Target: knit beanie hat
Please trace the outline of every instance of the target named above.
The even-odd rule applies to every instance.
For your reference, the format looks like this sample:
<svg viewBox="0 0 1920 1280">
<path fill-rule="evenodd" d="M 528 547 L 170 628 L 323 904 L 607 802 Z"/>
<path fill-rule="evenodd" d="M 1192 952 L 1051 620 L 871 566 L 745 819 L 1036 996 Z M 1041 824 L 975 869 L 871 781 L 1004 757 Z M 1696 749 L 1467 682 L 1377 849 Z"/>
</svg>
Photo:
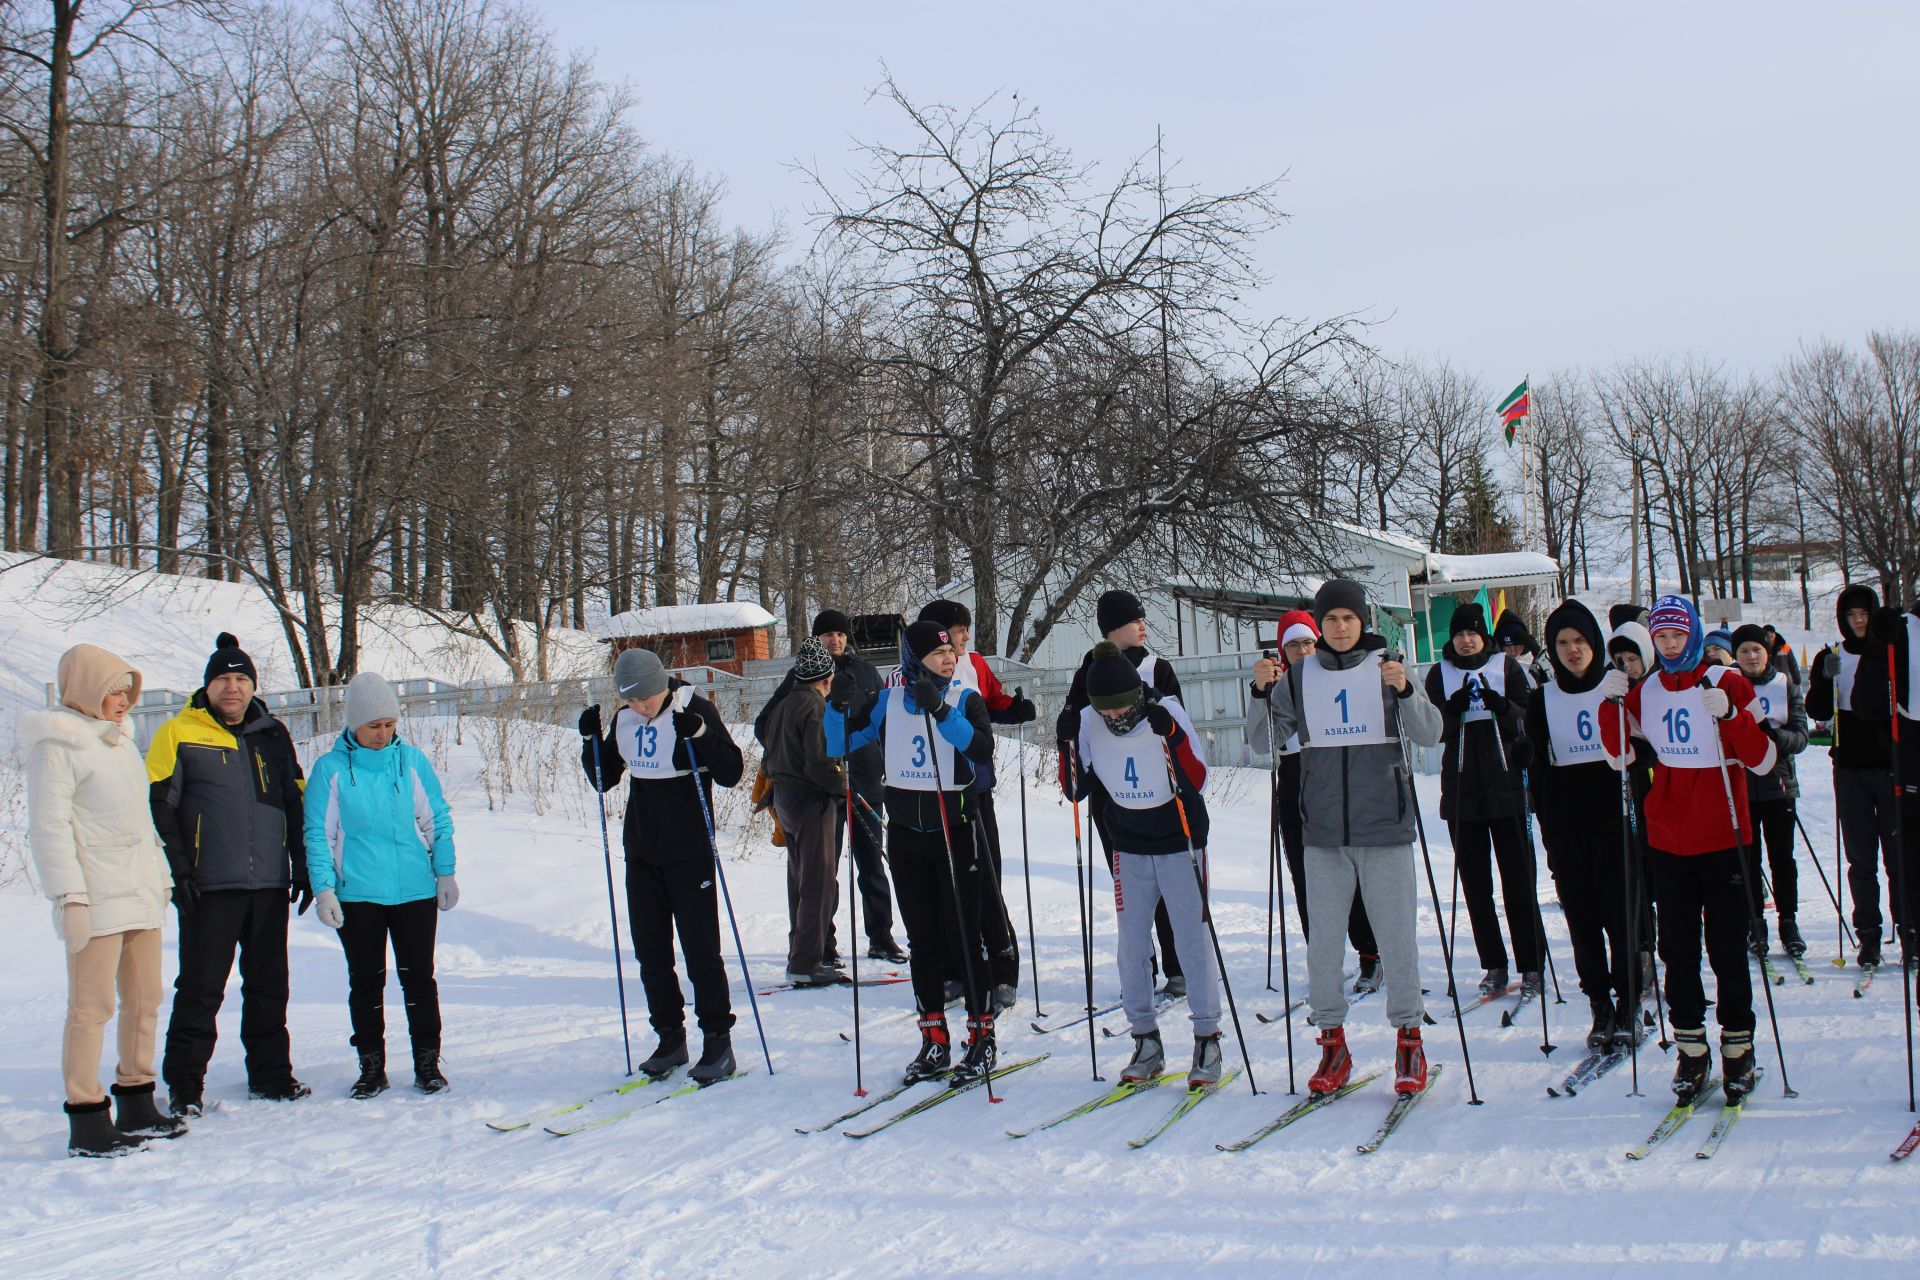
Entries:
<svg viewBox="0 0 1920 1280">
<path fill-rule="evenodd" d="M 621 651 L 615 660 L 614 679 L 618 696 L 622 701 L 649 698 L 665 691 L 668 685 L 667 673 L 658 656 L 649 649 L 631 647 Z"/>
<path fill-rule="evenodd" d="M 809 638 L 800 645 L 791 672 L 796 683 L 809 684 L 832 677 L 837 670 L 833 657 L 818 639 Z"/>
<path fill-rule="evenodd" d="M 1275 647 L 1281 649 L 1297 640 L 1318 640 L 1319 630 L 1311 614 L 1304 610 L 1291 610 L 1281 617 L 1276 629 Z"/>
<path fill-rule="evenodd" d="M 1503 611 L 1498 619 L 1493 634 L 1495 643 L 1500 647 L 1517 646 L 1527 651 L 1530 655 L 1538 651 L 1539 646 L 1535 643 L 1523 619 L 1512 609 Z"/>
<path fill-rule="evenodd" d="M 138 703 L 142 687 L 142 677 L 125 659 L 98 646 L 82 643 L 72 647 L 61 656 L 57 669 L 58 690 L 61 704 L 94 719 L 101 719 L 104 700 L 108 693 L 119 687 L 129 687 L 131 702 Z"/>
<path fill-rule="evenodd" d="M 1624 623 L 1633 622 L 1645 626 L 1647 609 L 1637 604 L 1629 603 L 1617 603 L 1610 607 L 1608 617 L 1608 626 L 1615 634 Z"/>
<path fill-rule="evenodd" d="M 1675 630 L 1685 632 L 1689 638 L 1687 648 L 1676 658 L 1659 657 L 1660 664 L 1665 670 L 1675 673 L 1692 670 L 1700 664 L 1705 646 L 1705 632 L 1697 611 L 1686 597 L 1675 595 L 1663 595 L 1656 602 L 1649 615 L 1648 632 L 1651 637 L 1662 631 Z"/>
<path fill-rule="evenodd" d="M 958 626 L 972 628 L 971 612 L 960 602 L 944 599 L 936 599 L 925 605 L 918 614 L 918 621 L 933 622 L 945 629 Z"/>
<path fill-rule="evenodd" d="M 1733 630 L 1730 637 L 1729 651 L 1737 657 L 1740 647 L 1747 643 L 1758 643 L 1771 659 L 1774 651 L 1773 645 L 1769 641 L 1766 630 L 1757 624 L 1747 623 Z"/>
<path fill-rule="evenodd" d="M 1731 632 L 1724 628 L 1717 628 L 1704 636 L 1703 647 L 1719 647 L 1731 655 L 1734 651 L 1734 647 Z"/>
<path fill-rule="evenodd" d="M 1491 645 L 1492 638 L 1488 630 L 1483 607 L 1477 603 L 1470 602 L 1456 608 L 1449 624 L 1449 635 L 1467 632 L 1478 635 L 1484 644 Z"/>
<path fill-rule="evenodd" d="M 1085 685 L 1090 704 L 1098 711 L 1120 710 L 1132 706 L 1139 700 L 1144 686 L 1134 665 L 1113 642 L 1102 640 L 1093 647 Z"/>
<path fill-rule="evenodd" d="M 374 721 L 400 717 L 400 706 L 398 697 L 386 679 L 376 672 L 366 671 L 354 676 L 347 686 L 345 706 L 346 725 L 352 731 Z"/>
<path fill-rule="evenodd" d="M 249 655 L 242 650 L 236 637 L 230 633 L 221 632 L 216 639 L 216 647 L 209 659 L 203 674 L 203 686 L 209 684 L 219 676 L 227 674 L 242 674 L 258 688 L 258 679 L 256 667 Z"/>
<path fill-rule="evenodd" d="M 912 660 L 920 662 L 937 649 L 952 642 L 945 628 L 936 622 L 923 619 L 908 625 L 903 634 L 903 641 Z"/>
<path fill-rule="evenodd" d="M 836 609 L 826 608 L 817 613 L 811 625 L 810 635 L 816 637 L 832 632 L 836 632 L 852 637 L 852 625 L 848 615 Z"/>
<path fill-rule="evenodd" d="M 1323 628 L 1326 614 L 1336 608 L 1351 610 L 1360 618 L 1363 628 L 1371 625 L 1372 617 L 1365 586 L 1358 582 L 1345 579 L 1333 579 L 1324 583 L 1315 594 L 1311 611 L 1314 624 Z"/>
<path fill-rule="evenodd" d="M 1109 590 L 1100 596 L 1096 605 L 1097 622 L 1100 633 L 1104 636 L 1131 622 L 1146 618 L 1144 607 L 1135 594 L 1122 590 Z"/>
</svg>

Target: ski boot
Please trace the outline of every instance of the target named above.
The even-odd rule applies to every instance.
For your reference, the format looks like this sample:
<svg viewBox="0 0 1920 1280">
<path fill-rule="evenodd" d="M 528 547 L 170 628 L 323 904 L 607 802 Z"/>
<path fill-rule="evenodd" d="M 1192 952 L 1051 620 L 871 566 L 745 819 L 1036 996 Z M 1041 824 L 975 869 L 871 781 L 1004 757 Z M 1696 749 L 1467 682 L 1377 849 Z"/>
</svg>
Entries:
<svg viewBox="0 0 1920 1280">
<path fill-rule="evenodd" d="M 637 1069 L 642 1073 L 656 1080 L 661 1079 L 689 1061 L 688 1041 L 684 1027 L 658 1031 L 659 1042 L 653 1053 L 639 1064 Z"/>
<path fill-rule="evenodd" d="M 1857 966 L 1862 969 L 1870 967 L 1877 968 L 1882 962 L 1881 942 L 1877 933 L 1872 934 L 1862 931 L 1858 937 Z"/>
<path fill-rule="evenodd" d="M 897 965 L 909 964 L 910 956 L 893 940 L 889 938 L 870 943 L 866 953 L 868 958 L 885 961 Z"/>
<path fill-rule="evenodd" d="M 1752 1032 L 1723 1032 L 1721 1038 L 1723 1089 L 1728 1105 L 1739 1105 L 1754 1087 L 1755 1060 Z"/>
<path fill-rule="evenodd" d="M 1778 933 L 1781 944 L 1789 957 L 1796 959 L 1803 958 L 1807 950 L 1807 946 L 1798 929 L 1795 917 L 1783 915 L 1778 919 Z"/>
<path fill-rule="evenodd" d="M 911 1084 L 935 1078 L 945 1073 L 950 1067 L 950 1038 L 944 1015 L 923 1015 L 917 1022 L 923 1038 L 921 1048 L 903 1073 L 903 1084 Z"/>
<path fill-rule="evenodd" d="M 1510 984 L 1508 967 L 1502 965 L 1488 969 L 1478 984 L 1478 994 L 1482 1000 L 1488 1000 L 1503 994 Z"/>
<path fill-rule="evenodd" d="M 311 1095 L 311 1087 L 293 1077 L 289 1076 L 283 1080 L 264 1085 L 249 1085 L 249 1095 L 256 1099 L 280 1102 L 288 1102 L 306 1098 Z"/>
<path fill-rule="evenodd" d="M 355 1100 L 371 1099 L 389 1088 L 389 1082 L 385 1068 L 385 1050 L 379 1050 L 359 1054 L 360 1075 L 350 1090 L 350 1097 Z"/>
<path fill-rule="evenodd" d="M 1382 987 L 1383 973 L 1378 955 L 1359 955 L 1359 968 L 1353 988 L 1353 993 L 1377 992 Z"/>
<path fill-rule="evenodd" d="M 1611 1048 L 1619 1050 L 1629 1050 L 1639 1036 L 1641 1015 L 1638 1008 L 1622 998 L 1615 1007 L 1611 1030 Z"/>
<path fill-rule="evenodd" d="M 1188 993 L 1188 983 L 1185 975 L 1169 975 L 1164 986 L 1160 990 L 1159 994 L 1169 999 L 1185 998 Z"/>
<path fill-rule="evenodd" d="M 67 1102 L 64 1108 L 69 1119 L 70 1133 L 68 1152 L 70 1157 L 115 1157 L 140 1148 L 145 1144 L 143 1139 L 121 1131 L 113 1122 L 110 1101 L 103 1099 L 95 1103 L 76 1104 Z"/>
<path fill-rule="evenodd" d="M 1425 1089 L 1428 1079 L 1428 1066 L 1424 1051 L 1420 1027 L 1400 1027 L 1397 1037 L 1395 1063 L 1395 1092 L 1402 1095 L 1417 1094 Z"/>
<path fill-rule="evenodd" d="M 1221 1078 L 1223 1063 L 1221 1046 L 1222 1034 L 1217 1031 L 1213 1034 L 1195 1037 L 1192 1063 L 1188 1075 L 1188 1086 L 1190 1090 L 1217 1084 Z"/>
<path fill-rule="evenodd" d="M 1675 1028 L 1672 1034 L 1678 1051 L 1676 1070 L 1672 1086 L 1678 1105 L 1691 1105 L 1707 1081 L 1711 1072 L 1711 1059 L 1704 1028 L 1687 1030 Z"/>
<path fill-rule="evenodd" d="M 997 1053 L 993 1015 L 968 1018 L 968 1040 L 962 1061 L 953 1068 L 949 1081 L 951 1088 L 982 1079 L 993 1070 L 997 1062 Z"/>
<path fill-rule="evenodd" d="M 1017 990 L 1012 984 L 1001 983 L 994 986 L 992 994 L 992 1000 L 995 1016 L 1013 1007 L 1017 1001 Z"/>
<path fill-rule="evenodd" d="M 123 1086 L 115 1084 L 111 1091 L 117 1103 L 115 1127 L 124 1133 L 139 1138 L 174 1138 L 186 1132 L 188 1127 L 180 1117 L 161 1113 L 154 1104 L 155 1085 L 149 1082 L 143 1085 Z"/>
<path fill-rule="evenodd" d="M 203 1086 L 198 1082 L 190 1084 L 169 1084 L 168 1112 L 180 1118 L 197 1117 L 203 1114 Z"/>
<path fill-rule="evenodd" d="M 414 1064 L 414 1086 L 417 1091 L 426 1094 L 435 1094 L 446 1090 L 450 1086 L 439 1065 L 440 1051 L 436 1048 L 415 1048 L 413 1052 Z"/>
<path fill-rule="evenodd" d="M 1343 1026 L 1323 1029 L 1315 1039 L 1322 1051 L 1321 1060 L 1309 1081 L 1309 1093 L 1322 1094 L 1335 1092 L 1346 1085 L 1351 1076 L 1353 1064 L 1345 1039 Z"/>
<path fill-rule="evenodd" d="M 1593 1022 L 1586 1039 L 1587 1051 L 1592 1054 L 1604 1054 L 1612 1044 L 1616 1018 L 1616 1011 L 1610 998 L 1598 997 L 1590 1001 Z"/>
<path fill-rule="evenodd" d="M 949 979 L 944 982 L 943 991 L 944 1006 L 949 1008 L 964 998 L 965 990 L 962 983 L 956 979 Z"/>
<path fill-rule="evenodd" d="M 1123 1083 L 1141 1083 L 1155 1080 L 1165 1069 L 1165 1057 L 1163 1043 L 1158 1029 L 1145 1033 L 1134 1033 L 1135 1047 L 1132 1057 L 1123 1069 L 1120 1078 Z"/>
<path fill-rule="evenodd" d="M 1521 974 L 1521 995 L 1526 998 L 1540 999 L 1544 992 L 1544 981 L 1543 974 L 1539 971 L 1528 971 Z"/>
<path fill-rule="evenodd" d="M 707 1033 L 703 1038 L 703 1050 L 701 1056 L 688 1073 L 688 1078 L 703 1087 L 729 1078 L 736 1073 L 736 1063 L 731 1047 L 730 1032 Z"/>
</svg>

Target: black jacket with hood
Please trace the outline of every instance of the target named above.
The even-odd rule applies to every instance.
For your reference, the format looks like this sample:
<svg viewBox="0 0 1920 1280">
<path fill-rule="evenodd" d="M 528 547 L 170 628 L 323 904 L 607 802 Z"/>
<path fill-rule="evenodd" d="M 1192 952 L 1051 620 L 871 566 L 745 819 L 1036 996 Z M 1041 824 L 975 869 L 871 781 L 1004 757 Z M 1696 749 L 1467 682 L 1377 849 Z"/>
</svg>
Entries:
<svg viewBox="0 0 1920 1280">
<path fill-rule="evenodd" d="M 672 766 L 690 770 L 697 758 L 698 775 L 659 779 L 631 778 L 623 828 L 623 846 L 628 858 L 661 866 L 713 858 L 714 854 L 704 814 L 712 812 L 712 785 L 735 786 L 744 773 L 744 759 L 713 702 L 695 693 L 685 709 L 700 716 L 706 728 L 690 746 L 685 738 L 677 738 Z M 618 709 L 602 737 L 582 739 L 582 766 L 590 786 L 596 781 L 595 758 L 597 752 L 599 791 L 611 791 L 627 768 L 614 736 L 619 720 Z M 688 682 L 677 677 L 669 677 L 668 698 Z M 706 806 L 696 794 L 690 776 L 696 776 Z"/>
<path fill-rule="evenodd" d="M 1465 722 L 1447 704 L 1442 667 L 1437 663 L 1429 669 L 1425 684 L 1427 696 L 1442 713 L 1442 736 L 1441 817 L 1448 821 L 1496 821 L 1521 816 L 1526 808 L 1522 777 L 1530 752 L 1522 723 L 1532 695 L 1522 665 L 1489 645 L 1471 657 L 1460 657 L 1449 640 L 1442 652 L 1444 658 L 1471 675 L 1493 662 L 1504 663 L 1506 710 L 1489 720 Z"/>
<path fill-rule="evenodd" d="M 1807 713 L 1813 720 L 1833 723 L 1835 733 L 1830 755 L 1836 768 L 1887 769 L 1891 763 L 1889 726 L 1884 714 L 1877 720 L 1837 706 L 1834 678 L 1826 672 L 1828 654 L 1842 650 L 1861 659 L 1856 679 L 1876 665 L 1884 669 L 1884 649 L 1869 637 L 1854 637 L 1844 618 L 1851 608 L 1865 608 L 1870 616 L 1879 606 L 1878 596 L 1869 586 L 1854 584 L 1842 589 L 1836 601 L 1836 618 L 1841 638 L 1813 658 L 1805 704 Z M 1857 690 L 1861 706 L 1875 702 L 1862 690 Z M 1881 696 L 1884 700 L 1884 671 L 1879 677 Z"/>
<path fill-rule="evenodd" d="M 1542 688 L 1529 702 L 1525 716 L 1526 733 L 1536 753 L 1527 775 L 1543 839 L 1553 846 L 1563 837 L 1598 831 L 1617 836 L 1621 820 L 1621 775 L 1604 759 L 1564 765 L 1555 762 L 1547 712 L 1548 689 Z M 1569 598 L 1550 612 L 1543 629 L 1546 656 L 1552 667 L 1554 686 L 1568 694 L 1588 693 L 1598 684 L 1609 668 L 1605 642 L 1597 616 L 1584 603 Z M 1556 645 L 1558 635 L 1569 628 L 1584 636 L 1595 658 L 1583 675 L 1575 676 L 1561 663 Z M 1619 714 L 1611 706 L 1600 714 Z"/>
</svg>

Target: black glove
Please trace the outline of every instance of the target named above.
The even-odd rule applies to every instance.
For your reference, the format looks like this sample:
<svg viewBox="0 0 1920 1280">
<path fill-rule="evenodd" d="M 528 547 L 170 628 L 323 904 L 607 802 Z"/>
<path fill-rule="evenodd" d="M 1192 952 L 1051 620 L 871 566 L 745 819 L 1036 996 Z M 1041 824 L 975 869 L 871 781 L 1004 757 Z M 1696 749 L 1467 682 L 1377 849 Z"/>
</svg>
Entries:
<svg viewBox="0 0 1920 1280">
<path fill-rule="evenodd" d="M 929 677 L 923 676 L 912 686 L 911 693 L 917 709 L 930 715 L 935 722 L 943 721 L 949 709 Z"/>
<path fill-rule="evenodd" d="M 1145 710 L 1144 717 L 1153 733 L 1164 738 L 1171 738 L 1176 733 L 1176 723 L 1168 710 L 1160 702 L 1150 700 Z"/>
<path fill-rule="evenodd" d="M 1841 669 L 1841 663 L 1838 651 L 1830 648 L 1824 651 L 1820 661 L 1821 675 L 1830 680 L 1838 679 Z"/>
<path fill-rule="evenodd" d="M 1446 709 L 1457 717 L 1464 715 L 1471 705 L 1473 690 L 1469 683 L 1463 682 L 1459 689 L 1449 696 L 1446 703 Z"/>
<path fill-rule="evenodd" d="M 1006 716 L 1014 724 L 1025 724 L 1037 718 L 1037 708 L 1031 700 L 1025 697 L 1023 690 L 1017 689 L 1006 712 Z"/>
<path fill-rule="evenodd" d="M 589 706 L 582 711 L 578 720 L 579 733 L 584 737 L 600 738 L 603 734 L 600 709 L 597 704 Z"/>
<path fill-rule="evenodd" d="M 199 904 L 200 892 L 194 881 L 190 870 L 174 864 L 171 869 L 173 881 L 173 899 L 176 906 L 183 912 L 190 912 Z"/>
<path fill-rule="evenodd" d="M 850 671 L 843 670 L 836 673 L 829 687 L 827 698 L 828 704 L 844 714 L 850 710 L 854 698 L 858 690 L 856 682 Z"/>
<path fill-rule="evenodd" d="M 314 895 L 308 883 L 303 882 L 292 885 L 289 894 L 289 905 L 297 904 L 296 915 L 304 915 L 311 906 L 314 900 Z"/>
<path fill-rule="evenodd" d="M 682 739 L 698 739 L 706 731 L 706 721 L 699 713 L 689 710 L 680 710 L 672 713 L 671 719 L 676 736 Z"/>
<path fill-rule="evenodd" d="M 1511 705 L 1510 700 L 1501 692 L 1482 686 L 1481 691 L 1481 700 L 1484 707 L 1497 716 L 1506 714 Z"/>
<path fill-rule="evenodd" d="M 1534 753 L 1531 741 L 1523 736 L 1519 736 L 1508 747 L 1508 758 L 1510 767 L 1514 769 L 1526 770 L 1532 762 Z"/>
<path fill-rule="evenodd" d="M 1906 626 L 1903 611 L 1892 607 L 1882 607 L 1872 614 L 1869 625 L 1869 636 L 1882 646 L 1899 644 L 1905 637 Z"/>
<path fill-rule="evenodd" d="M 1056 719 L 1055 736 L 1059 742 L 1069 742 L 1077 740 L 1081 718 L 1080 712 L 1077 708 L 1065 707 Z"/>
</svg>

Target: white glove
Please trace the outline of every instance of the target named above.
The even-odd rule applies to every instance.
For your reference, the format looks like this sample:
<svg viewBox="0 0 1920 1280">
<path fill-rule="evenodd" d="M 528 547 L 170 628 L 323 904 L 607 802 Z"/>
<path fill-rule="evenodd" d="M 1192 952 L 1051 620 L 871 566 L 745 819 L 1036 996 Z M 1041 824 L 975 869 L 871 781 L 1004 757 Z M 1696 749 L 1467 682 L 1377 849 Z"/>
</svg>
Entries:
<svg viewBox="0 0 1920 1280">
<path fill-rule="evenodd" d="M 324 926 L 337 930 L 341 929 L 345 922 L 344 912 L 335 891 L 325 890 L 316 895 L 315 908 L 316 917 Z"/>
<path fill-rule="evenodd" d="M 62 910 L 62 935 L 68 954 L 77 954 L 85 948 L 91 940 L 91 919 L 89 904 L 75 902 L 66 904 Z"/>
<path fill-rule="evenodd" d="M 1717 720 L 1726 718 L 1731 706 L 1730 700 L 1727 694 L 1718 688 L 1709 686 L 1702 690 L 1702 702 L 1709 715 Z"/>
<path fill-rule="evenodd" d="M 1624 671 L 1614 668 L 1607 671 L 1600 682 L 1598 688 L 1604 698 L 1610 701 L 1616 701 L 1625 697 L 1631 687 L 1631 681 Z"/>
<path fill-rule="evenodd" d="M 453 909 L 459 900 L 459 891 L 455 877 L 451 874 L 437 877 L 436 899 L 439 910 L 443 912 Z"/>
</svg>

